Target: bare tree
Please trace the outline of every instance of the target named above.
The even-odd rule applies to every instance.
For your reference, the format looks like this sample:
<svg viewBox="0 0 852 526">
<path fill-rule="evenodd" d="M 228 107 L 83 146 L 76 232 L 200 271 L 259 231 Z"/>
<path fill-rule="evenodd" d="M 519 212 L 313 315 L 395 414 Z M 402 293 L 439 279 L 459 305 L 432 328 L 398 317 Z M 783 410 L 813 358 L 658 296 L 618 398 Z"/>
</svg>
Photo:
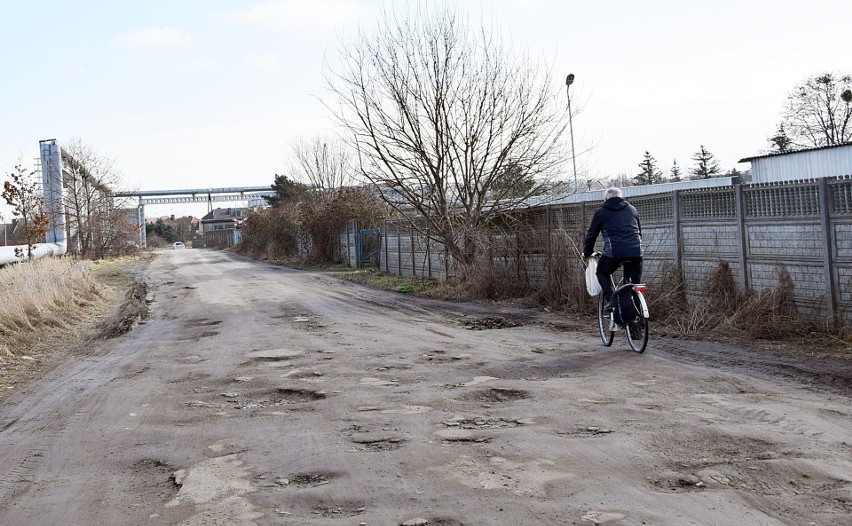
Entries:
<svg viewBox="0 0 852 526">
<path fill-rule="evenodd" d="M 302 180 L 314 189 L 323 193 L 328 193 L 352 184 L 353 180 L 353 171 L 350 152 L 346 143 L 334 137 L 327 137 L 315 136 L 310 138 L 304 137 L 295 140 L 291 146 L 292 159 L 290 173 L 295 177 Z"/>
<path fill-rule="evenodd" d="M 48 231 L 49 222 L 39 184 L 35 176 L 36 172 L 32 170 L 27 171 L 19 160 L 12 173 L 8 174 L 11 180 L 4 182 L 2 196 L 8 205 L 12 207 L 13 214 L 19 217 L 23 224 L 23 233 L 26 243 L 26 257 L 31 258 L 36 243 L 44 238 Z M 16 250 L 16 257 L 24 257 L 23 251 Z"/>
<path fill-rule="evenodd" d="M 465 16 L 441 7 L 431 8 L 421 2 L 404 15 L 386 11 L 373 35 L 362 31 L 350 42 L 341 45 L 342 65 L 339 71 L 326 73 L 328 87 L 337 97 L 339 106 L 335 114 L 357 154 L 359 173 L 380 191 L 385 201 L 412 221 L 413 226 L 442 242 L 464 271 L 475 265 L 477 233 L 499 214 L 527 198 L 546 192 L 566 157 L 564 133 L 568 125 L 565 109 L 557 107 L 562 87 L 545 67 L 504 46 L 498 33 L 484 26 L 471 28 Z"/>
<path fill-rule="evenodd" d="M 836 145 L 852 141 L 852 77 L 848 74 L 827 73 L 807 78 L 789 94 L 786 108 L 779 128 L 780 132 L 770 139 L 779 151 L 787 151 L 790 146 L 802 148 Z M 781 137 L 780 145 L 775 139 Z"/>
<path fill-rule="evenodd" d="M 82 257 L 103 257 L 112 253 L 122 253 L 129 241 L 134 239 L 133 228 L 128 219 L 128 212 L 113 198 L 121 183 L 120 174 L 113 159 L 103 156 L 92 147 L 83 143 L 80 139 L 73 139 L 63 149 L 63 183 L 69 233 L 70 247 Z"/>
</svg>

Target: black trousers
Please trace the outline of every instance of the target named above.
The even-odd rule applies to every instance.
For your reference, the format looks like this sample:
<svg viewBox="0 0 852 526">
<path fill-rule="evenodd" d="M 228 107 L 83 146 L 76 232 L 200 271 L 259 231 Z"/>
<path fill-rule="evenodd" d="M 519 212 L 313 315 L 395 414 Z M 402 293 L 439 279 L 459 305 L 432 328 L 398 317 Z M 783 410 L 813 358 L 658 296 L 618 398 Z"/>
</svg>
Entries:
<svg viewBox="0 0 852 526">
<path fill-rule="evenodd" d="M 612 295 L 613 287 L 611 276 L 618 268 L 622 263 L 624 266 L 624 276 L 626 280 L 632 283 L 641 283 L 643 260 L 642 256 L 632 257 L 611 257 L 603 255 L 599 258 L 596 274 L 598 280 L 601 286 L 604 299 L 607 300 Z"/>
</svg>

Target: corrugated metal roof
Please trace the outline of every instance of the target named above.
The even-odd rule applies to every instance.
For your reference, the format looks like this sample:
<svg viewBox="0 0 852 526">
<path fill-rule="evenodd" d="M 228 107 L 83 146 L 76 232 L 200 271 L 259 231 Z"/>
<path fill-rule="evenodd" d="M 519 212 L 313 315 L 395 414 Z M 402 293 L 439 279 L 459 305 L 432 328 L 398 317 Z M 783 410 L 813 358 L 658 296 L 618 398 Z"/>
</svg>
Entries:
<svg viewBox="0 0 852 526">
<path fill-rule="evenodd" d="M 785 152 L 775 152 L 741 159 L 737 162 L 750 162 L 754 160 L 762 159 L 770 157 L 774 157 L 783 156 L 807 152 L 837 148 L 848 147 L 852 147 L 852 143 L 844 143 L 844 144 L 824 146 Z"/>
<path fill-rule="evenodd" d="M 677 190 L 686 190 L 733 186 L 739 178 L 731 176 L 732 177 L 722 177 L 647 185 L 626 187 L 621 187 L 624 198 L 648 195 L 668 193 Z M 597 202 L 602 200 L 604 189 L 565 195 L 552 195 L 540 196 L 528 199 L 518 208 L 551 205 L 558 205 L 585 202 Z"/>
</svg>

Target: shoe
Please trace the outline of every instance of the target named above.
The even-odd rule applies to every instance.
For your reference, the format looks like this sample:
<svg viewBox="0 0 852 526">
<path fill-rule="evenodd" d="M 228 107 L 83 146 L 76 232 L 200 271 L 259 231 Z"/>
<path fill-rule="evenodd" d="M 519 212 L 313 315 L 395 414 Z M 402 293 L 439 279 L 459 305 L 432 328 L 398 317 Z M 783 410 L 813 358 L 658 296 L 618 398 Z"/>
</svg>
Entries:
<svg viewBox="0 0 852 526">
<path fill-rule="evenodd" d="M 612 300 L 611 296 L 610 298 L 604 301 L 603 307 L 603 311 L 606 312 L 611 312 L 613 309 L 611 301 L 613 301 Z"/>
</svg>

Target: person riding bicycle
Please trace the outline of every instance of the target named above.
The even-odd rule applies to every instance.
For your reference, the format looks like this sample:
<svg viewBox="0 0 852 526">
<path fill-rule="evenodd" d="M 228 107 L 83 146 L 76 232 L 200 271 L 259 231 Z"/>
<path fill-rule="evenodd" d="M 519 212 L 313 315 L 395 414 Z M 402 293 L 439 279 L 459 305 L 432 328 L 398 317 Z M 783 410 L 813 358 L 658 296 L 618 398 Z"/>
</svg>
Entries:
<svg viewBox="0 0 852 526">
<path fill-rule="evenodd" d="M 604 248 L 597 266 L 596 276 L 600 284 L 606 308 L 609 308 L 613 289 L 611 275 L 623 264 L 626 278 L 633 283 L 641 283 L 644 250 L 641 238 L 641 226 L 638 211 L 623 198 L 621 188 L 611 187 L 604 191 L 604 202 L 595 212 L 585 237 L 583 255 L 584 259 L 591 257 L 598 235 L 603 234 Z"/>
</svg>

